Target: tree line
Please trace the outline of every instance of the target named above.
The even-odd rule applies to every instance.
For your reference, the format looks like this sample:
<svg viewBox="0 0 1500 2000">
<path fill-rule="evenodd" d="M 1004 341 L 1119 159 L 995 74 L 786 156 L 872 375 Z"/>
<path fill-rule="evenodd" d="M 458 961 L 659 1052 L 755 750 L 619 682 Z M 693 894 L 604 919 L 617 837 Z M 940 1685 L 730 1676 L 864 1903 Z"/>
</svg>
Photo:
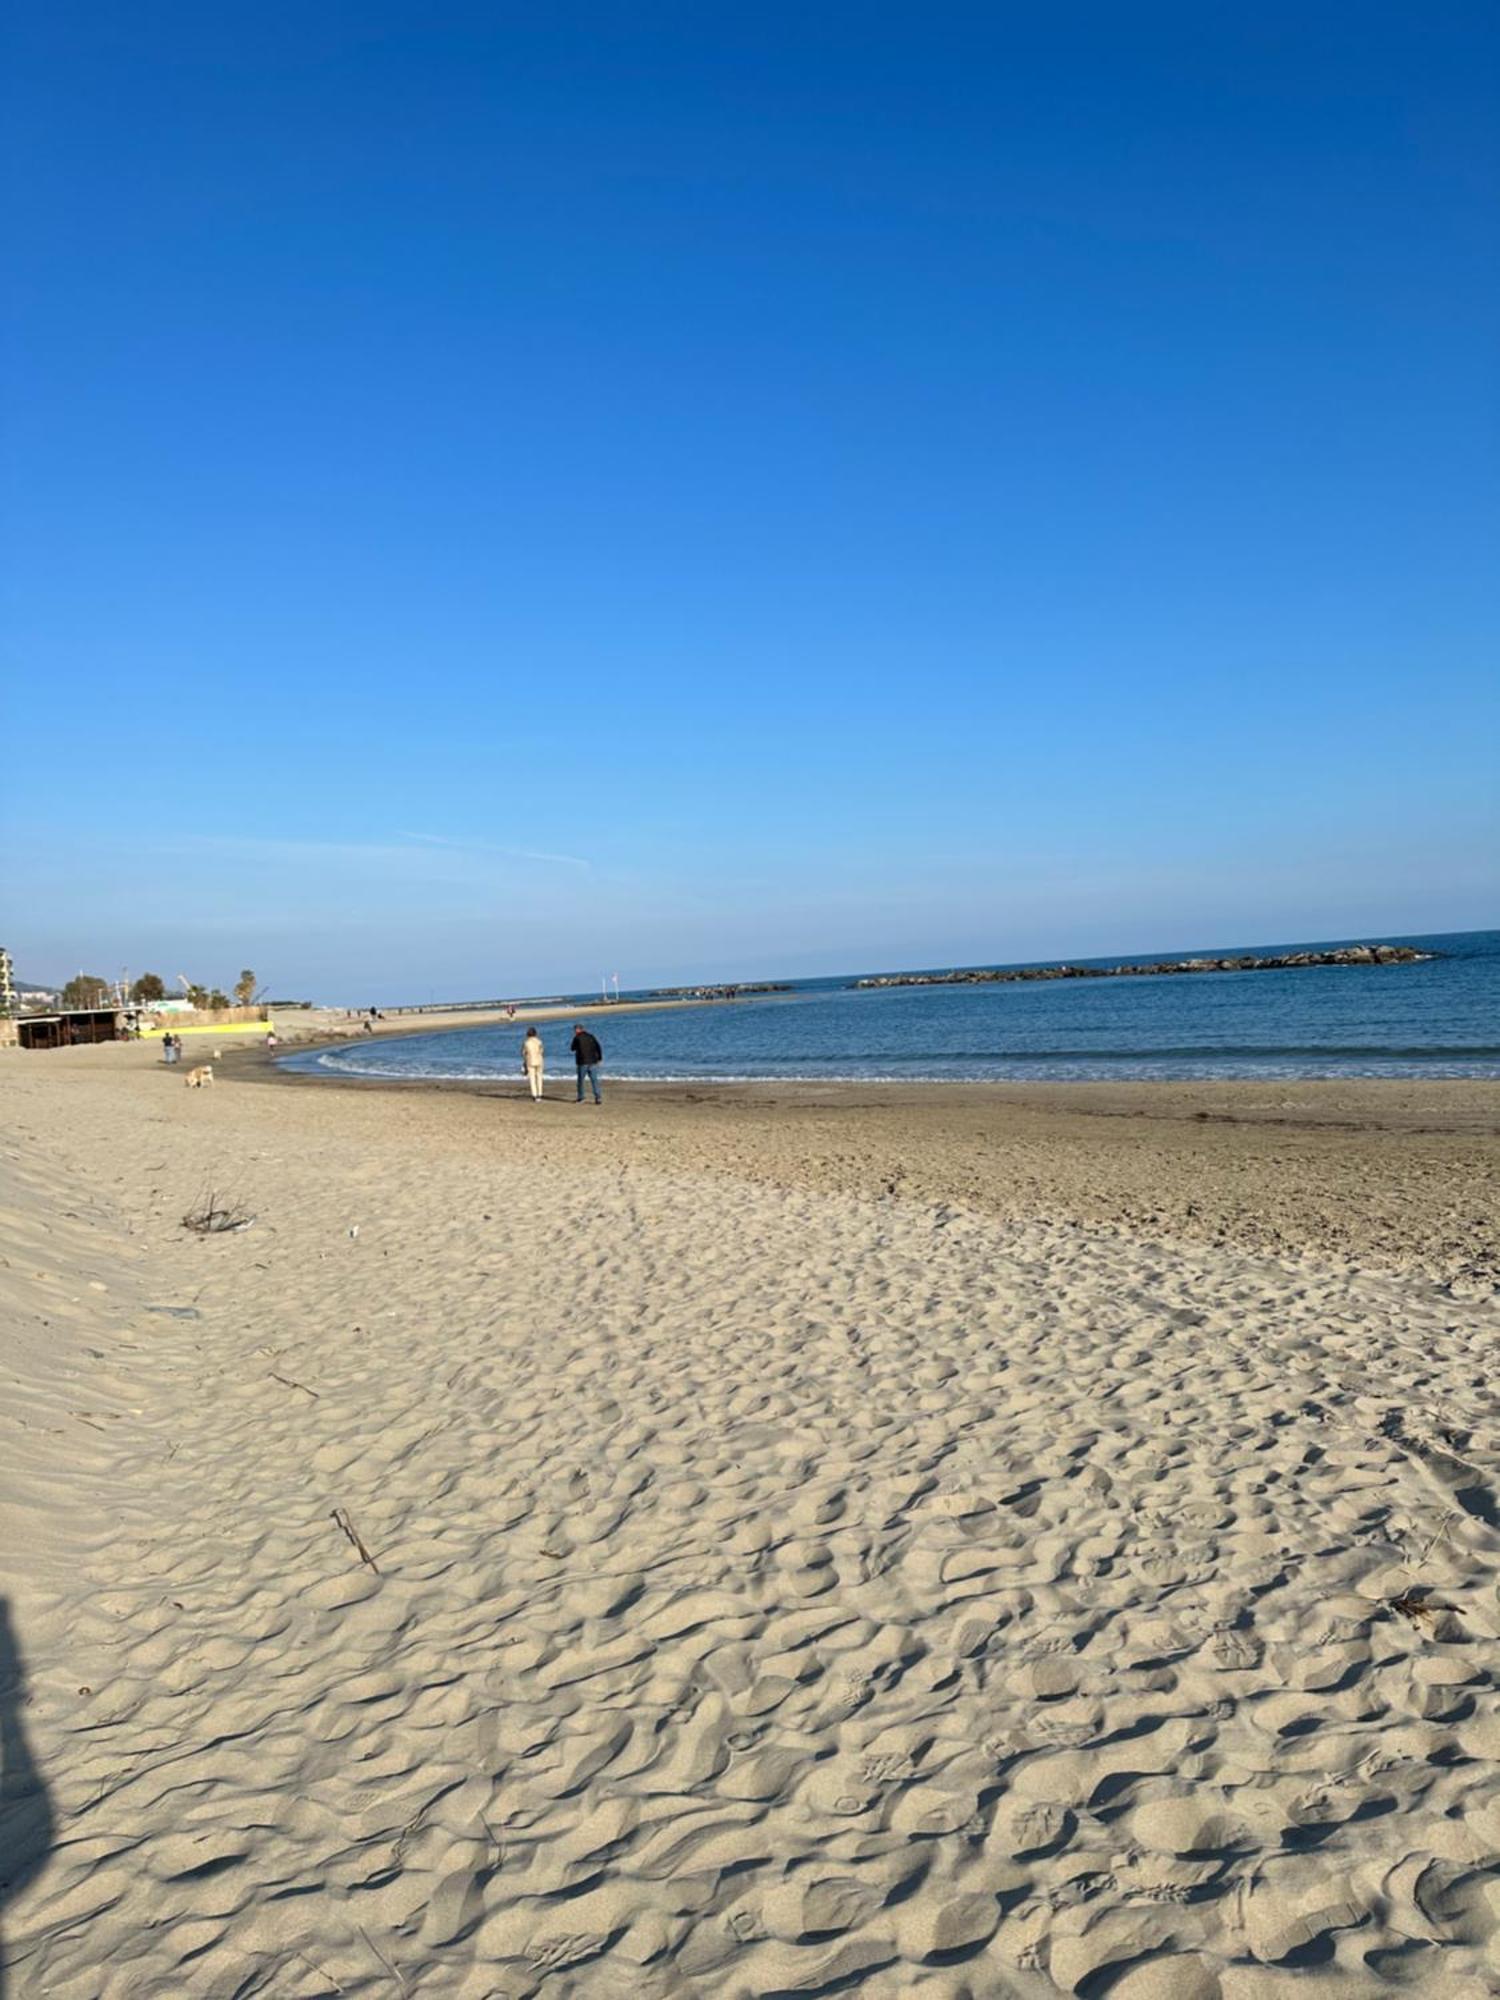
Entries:
<svg viewBox="0 0 1500 2000">
<path fill-rule="evenodd" d="M 232 989 L 233 999 L 219 988 L 188 982 L 182 995 L 193 1007 L 207 1011 L 222 1011 L 231 1005 L 248 1006 L 253 1002 L 257 984 L 255 972 L 247 968 L 242 971 Z M 60 1005 L 65 1009 L 99 1009 L 116 1004 L 118 988 L 115 983 L 94 975 L 80 973 L 68 981 L 62 990 Z M 140 1006 L 162 1001 L 169 997 L 168 987 L 160 975 L 149 971 L 134 981 L 129 990 L 129 999 Z"/>
</svg>

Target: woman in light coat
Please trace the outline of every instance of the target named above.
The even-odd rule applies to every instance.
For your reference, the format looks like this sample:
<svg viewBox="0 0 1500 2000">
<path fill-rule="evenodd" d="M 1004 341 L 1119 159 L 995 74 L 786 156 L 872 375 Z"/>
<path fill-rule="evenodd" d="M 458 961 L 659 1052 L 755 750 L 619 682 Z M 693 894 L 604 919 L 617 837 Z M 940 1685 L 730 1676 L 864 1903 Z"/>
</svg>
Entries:
<svg viewBox="0 0 1500 2000">
<path fill-rule="evenodd" d="M 529 1085 L 531 1097 L 534 1102 L 541 1101 L 543 1095 L 544 1075 L 544 1045 L 536 1029 L 533 1025 L 527 1032 L 522 1047 L 523 1067 Z"/>
</svg>

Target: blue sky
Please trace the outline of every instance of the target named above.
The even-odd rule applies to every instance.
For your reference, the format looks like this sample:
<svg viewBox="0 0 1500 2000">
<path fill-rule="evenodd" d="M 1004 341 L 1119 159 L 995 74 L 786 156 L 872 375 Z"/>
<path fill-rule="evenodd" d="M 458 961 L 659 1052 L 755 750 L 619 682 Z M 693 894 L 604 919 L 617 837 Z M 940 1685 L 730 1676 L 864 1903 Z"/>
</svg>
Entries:
<svg viewBox="0 0 1500 2000">
<path fill-rule="evenodd" d="M 4 401 L 5 941 L 28 976 L 150 968 L 222 981 L 250 963 L 277 989 L 355 1001 L 771 974 L 1477 927 L 1497 921 L 1497 652 L 1500 15 L 1479 6 L 681 6 L 339 5 L 72 7 L 13 14 Z"/>
</svg>

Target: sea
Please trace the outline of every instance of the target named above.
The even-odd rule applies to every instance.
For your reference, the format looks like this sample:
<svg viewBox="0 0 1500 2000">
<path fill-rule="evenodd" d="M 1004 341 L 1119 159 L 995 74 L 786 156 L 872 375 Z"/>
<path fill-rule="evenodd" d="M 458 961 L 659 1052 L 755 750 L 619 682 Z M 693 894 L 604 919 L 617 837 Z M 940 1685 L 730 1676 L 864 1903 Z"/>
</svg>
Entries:
<svg viewBox="0 0 1500 2000">
<path fill-rule="evenodd" d="M 1435 955 L 1416 964 L 1150 976 L 1045 983 L 854 990 L 860 973 L 796 982 L 789 991 L 708 1007 L 588 1016 L 605 1049 L 605 1075 L 622 1080 L 700 1082 L 820 1080 L 873 1082 L 1296 1079 L 1329 1078 L 1500 1078 L 1500 930 L 1428 936 L 1373 936 L 1306 943 L 1221 946 L 1074 963 L 1112 965 L 1248 952 L 1260 956 L 1364 942 L 1414 945 Z M 520 1026 L 422 1032 L 287 1055 L 282 1067 L 329 1077 L 519 1083 Z M 550 1071 L 570 1072 L 567 1023 L 544 1024 Z"/>
</svg>

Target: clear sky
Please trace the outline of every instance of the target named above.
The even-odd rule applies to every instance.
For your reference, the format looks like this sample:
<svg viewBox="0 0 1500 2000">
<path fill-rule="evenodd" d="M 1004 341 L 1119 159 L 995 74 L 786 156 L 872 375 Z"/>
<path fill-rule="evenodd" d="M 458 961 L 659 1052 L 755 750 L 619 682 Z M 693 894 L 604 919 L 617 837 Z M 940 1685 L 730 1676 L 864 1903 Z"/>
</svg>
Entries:
<svg viewBox="0 0 1500 2000">
<path fill-rule="evenodd" d="M 778 4 L 112 4 L 11 9 L 4 448 L 5 904 L 0 934 L 29 978 L 150 968 L 224 983 L 249 963 L 278 991 L 370 1000 L 852 969 L 1478 927 L 1498 921 L 1500 11 L 1489 4 Z"/>
</svg>

